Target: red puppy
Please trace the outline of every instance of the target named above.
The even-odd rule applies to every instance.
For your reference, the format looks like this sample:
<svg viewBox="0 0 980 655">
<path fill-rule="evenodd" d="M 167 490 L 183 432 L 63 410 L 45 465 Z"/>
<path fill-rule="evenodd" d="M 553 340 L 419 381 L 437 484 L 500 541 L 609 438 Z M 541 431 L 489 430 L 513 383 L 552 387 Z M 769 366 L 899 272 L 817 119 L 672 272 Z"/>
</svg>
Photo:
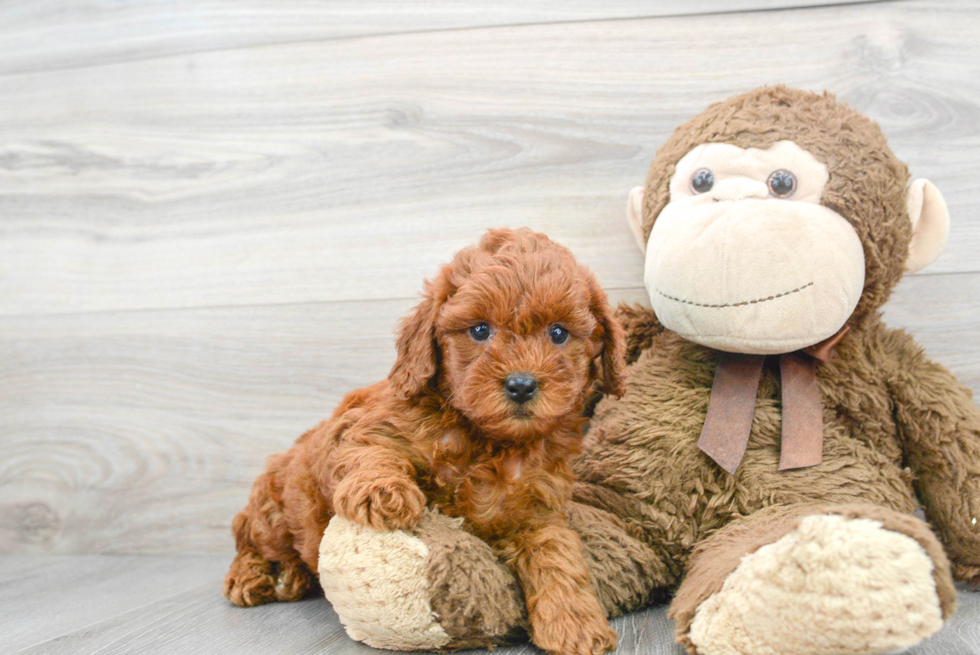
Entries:
<svg viewBox="0 0 980 655">
<path fill-rule="evenodd" d="M 331 516 L 338 515 L 379 530 L 414 526 L 429 502 L 449 516 L 463 517 L 468 530 L 488 542 L 517 575 L 524 589 L 534 643 L 556 654 L 591 655 L 615 648 L 617 638 L 592 590 L 577 534 L 569 528 L 563 511 L 574 481 L 571 462 L 580 451 L 583 406 L 593 382 L 601 375 L 607 392 L 622 394 L 625 369 L 623 332 L 592 272 L 576 263 L 569 251 L 543 235 L 522 230 L 490 230 L 477 245 L 460 251 L 426 287 L 423 301 L 400 325 L 396 361 L 386 381 L 349 393 L 330 419 L 303 435 L 288 452 L 270 457 L 267 471 L 255 482 L 248 505 L 232 522 L 238 553 L 225 580 L 224 593 L 232 602 L 246 607 L 276 600 L 297 600 L 315 587 L 319 543 Z"/>
</svg>

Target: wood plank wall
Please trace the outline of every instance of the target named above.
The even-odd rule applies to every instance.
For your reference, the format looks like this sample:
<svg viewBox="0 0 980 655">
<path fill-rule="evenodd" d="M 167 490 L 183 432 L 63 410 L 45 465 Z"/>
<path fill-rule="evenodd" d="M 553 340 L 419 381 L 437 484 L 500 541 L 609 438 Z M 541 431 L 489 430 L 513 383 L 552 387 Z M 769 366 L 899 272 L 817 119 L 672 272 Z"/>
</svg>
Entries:
<svg viewBox="0 0 980 655">
<path fill-rule="evenodd" d="M 980 391 L 980 5 L 963 0 L 835 3 L 771 0 L 690 3 L 623 0 L 602 3 L 512 0 L 484 3 L 364 1 L 356 3 L 149 0 L 142 2 L 38 0 L 0 3 L 0 552 L 166 554 L 230 550 L 228 525 L 266 459 L 328 413 L 344 392 L 384 377 L 393 358 L 392 326 L 412 305 L 423 278 L 488 227 L 530 225 L 570 247 L 617 299 L 643 300 L 641 259 L 624 220 L 625 199 L 672 128 L 713 102 L 762 84 L 783 83 L 815 90 L 828 89 L 880 122 L 897 154 L 943 190 L 954 220 L 948 251 L 932 267 L 903 281 L 887 309 L 887 321 L 911 330 L 930 353 Z"/>
</svg>

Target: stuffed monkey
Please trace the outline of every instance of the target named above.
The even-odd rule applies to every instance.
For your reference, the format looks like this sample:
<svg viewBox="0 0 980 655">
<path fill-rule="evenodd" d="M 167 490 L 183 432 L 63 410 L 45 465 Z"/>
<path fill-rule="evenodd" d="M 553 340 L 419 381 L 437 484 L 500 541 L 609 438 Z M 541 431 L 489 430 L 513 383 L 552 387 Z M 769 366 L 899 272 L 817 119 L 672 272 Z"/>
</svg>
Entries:
<svg viewBox="0 0 980 655">
<path fill-rule="evenodd" d="M 653 309 L 621 308 L 632 342 L 627 393 L 600 401 L 591 422 L 568 520 L 582 537 L 594 587 L 609 615 L 623 614 L 670 595 L 677 639 L 693 655 L 780 653 L 832 655 L 886 653 L 912 646 L 939 630 L 955 608 L 954 579 L 980 583 L 980 412 L 971 395 L 945 368 L 929 361 L 909 334 L 883 326 L 879 310 L 904 272 L 917 270 L 936 258 L 945 244 L 949 218 L 941 194 L 926 180 L 909 181 L 906 166 L 894 157 L 877 125 L 831 96 L 771 86 L 714 105 L 676 130 L 656 156 L 644 187 L 634 191 L 627 206 L 631 227 L 646 256 L 644 277 Z M 321 544 L 319 571 L 322 586 L 352 637 L 377 646 L 400 649 L 450 649 L 506 642 L 518 635 L 526 620 L 516 582 L 483 544 L 448 518 L 431 512 L 412 530 L 381 534 L 334 517 Z M 913 515 L 921 507 L 929 524 Z"/>
</svg>

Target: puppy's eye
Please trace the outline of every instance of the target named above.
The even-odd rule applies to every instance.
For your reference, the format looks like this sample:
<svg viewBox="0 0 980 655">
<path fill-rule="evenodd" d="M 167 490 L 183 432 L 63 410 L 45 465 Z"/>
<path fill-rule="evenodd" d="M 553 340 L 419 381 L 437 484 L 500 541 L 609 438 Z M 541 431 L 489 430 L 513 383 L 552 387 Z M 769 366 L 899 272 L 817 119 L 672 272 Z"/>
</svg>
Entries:
<svg viewBox="0 0 980 655">
<path fill-rule="evenodd" d="M 711 190 L 715 180 L 713 173 L 708 168 L 702 168 L 695 172 L 691 180 L 691 189 L 697 194 L 702 194 Z"/>
<path fill-rule="evenodd" d="M 491 330 L 489 324 L 485 322 L 483 322 L 469 328 L 469 333 L 472 338 L 477 341 L 486 341 L 491 335 Z"/>
<path fill-rule="evenodd" d="M 568 340 L 569 332 L 559 325 L 555 324 L 549 328 L 549 335 L 553 343 L 557 345 L 563 344 Z"/>
</svg>

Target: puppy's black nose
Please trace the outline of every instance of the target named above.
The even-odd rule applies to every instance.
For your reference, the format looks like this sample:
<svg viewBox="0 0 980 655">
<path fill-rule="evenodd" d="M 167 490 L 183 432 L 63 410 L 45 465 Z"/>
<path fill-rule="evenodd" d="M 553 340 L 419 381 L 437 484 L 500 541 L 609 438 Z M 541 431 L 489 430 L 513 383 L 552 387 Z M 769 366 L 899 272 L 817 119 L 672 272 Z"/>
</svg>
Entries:
<svg viewBox="0 0 980 655">
<path fill-rule="evenodd" d="M 509 398 L 519 403 L 525 403 L 533 397 L 537 388 L 537 382 L 535 378 L 525 374 L 515 374 L 507 377 L 504 383 L 505 390 Z"/>
</svg>

